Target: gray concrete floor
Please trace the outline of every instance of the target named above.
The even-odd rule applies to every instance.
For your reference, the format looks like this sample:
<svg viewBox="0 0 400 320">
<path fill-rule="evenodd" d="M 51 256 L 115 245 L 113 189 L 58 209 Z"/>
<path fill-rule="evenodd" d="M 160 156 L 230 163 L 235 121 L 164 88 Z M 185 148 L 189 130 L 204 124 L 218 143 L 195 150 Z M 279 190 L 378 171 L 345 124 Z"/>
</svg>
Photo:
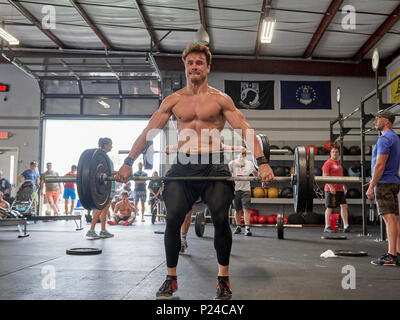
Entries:
<svg viewBox="0 0 400 320">
<path fill-rule="evenodd" d="M 151 225 L 149 221 L 144 223 L 138 222 L 132 226 L 108 226 L 108 230 L 115 234 L 114 238 L 88 241 L 84 237 L 89 226 L 84 223 L 84 230 L 75 232 L 75 224 L 71 221 L 43 222 L 28 225 L 29 238 L 18 239 L 17 227 L 0 227 L 0 300 L 18 299 L 41 300 L 45 299 L 92 300 L 153 300 L 156 291 L 165 279 L 166 271 L 163 236 L 153 231 L 164 231 L 165 224 L 161 223 Z M 377 228 L 370 227 L 371 236 L 360 238 L 361 227 L 354 228 L 347 240 L 321 240 L 322 227 L 305 227 L 301 229 L 285 229 L 285 240 L 278 240 L 274 228 L 253 228 L 253 237 L 233 235 L 230 276 L 234 299 L 244 300 L 297 299 L 400 299 L 396 284 L 400 279 L 400 267 L 380 267 L 371 265 L 370 260 L 386 252 L 387 242 L 377 242 Z M 213 245 L 213 227 L 208 224 L 203 238 L 197 238 L 192 225 L 188 237 L 189 248 L 186 253 L 180 256 L 178 268 L 179 291 L 175 294 L 182 300 L 209 300 L 214 297 L 217 271 L 216 257 Z M 363 250 L 369 253 L 369 257 L 345 257 L 321 258 L 320 254 L 329 249 L 342 249 Z M 76 256 L 66 255 L 66 249 L 74 247 L 97 247 L 103 250 L 103 254 L 91 256 Z M 355 289 L 342 289 L 342 282 L 346 274 L 342 273 L 342 268 L 347 265 L 353 266 L 355 271 Z"/>
</svg>

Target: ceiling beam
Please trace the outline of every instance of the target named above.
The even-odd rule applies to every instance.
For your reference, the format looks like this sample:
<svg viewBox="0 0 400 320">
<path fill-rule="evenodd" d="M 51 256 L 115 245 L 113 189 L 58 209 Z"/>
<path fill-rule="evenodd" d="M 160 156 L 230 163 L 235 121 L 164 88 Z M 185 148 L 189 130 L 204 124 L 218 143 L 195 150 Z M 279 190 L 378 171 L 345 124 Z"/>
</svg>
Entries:
<svg viewBox="0 0 400 320">
<path fill-rule="evenodd" d="M 383 37 L 400 19 L 400 3 L 393 11 L 389 16 L 378 28 L 368 39 L 357 52 L 354 56 L 353 61 L 360 62 L 369 51 L 380 41 Z"/>
<path fill-rule="evenodd" d="M 200 19 L 200 21 L 203 27 L 207 30 L 207 21 L 205 11 L 205 7 L 204 0 L 198 0 L 198 4 Z"/>
<path fill-rule="evenodd" d="M 37 19 L 24 7 L 17 1 L 15 0 L 8 0 L 9 3 L 15 8 L 26 18 L 33 24 L 43 33 L 58 46 L 58 48 L 62 49 L 66 48 L 64 44 L 48 29 L 43 28 L 42 23 Z"/>
<path fill-rule="evenodd" d="M 158 51 L 160 51 L 160 47 L 159 42 L 156 35 L 154 31 L 151 27 L 150 25 L 150 21 L 146 13 L 143 8 L 144 5 L 142 4 L 141 0 L 133 0 L 135 4 L 138 11 L 138 13 L 153 43 L 154 48 Z"/>
<path fill-rule="evenodd" d="M 112 50 L 112 46 L 100 30 L 95 24 L 81 5 L 75 0 L 69 0 L 72 5 L 78 12 L 85 21 L 97 36 L 101 41 L 106 49 L 108 51 Z"/>
<path fill-rule="evenodd" d="M 272 0 L 263 0 L 262 9 L 262 11 L 259 22 L 257 36 L 254 54 L 256 58 L 260 55 L 259 54 L 261 47 L 261 37 L 262 27 L 264 19 L 268 17 L 271 9 L 271 6 Z"/>
<path fill-rule="evenodd" d="M 330 5 L 325 13 L 323 18 L 320 23 L 305 51 L 303 57 L 305 58 L 311 58 L 314 51 L 324 34 L 329 25 L 333 19 L 336 13 L 340 7 L 343 2 L 343 0 L 332 0 Z"/>
</svg>

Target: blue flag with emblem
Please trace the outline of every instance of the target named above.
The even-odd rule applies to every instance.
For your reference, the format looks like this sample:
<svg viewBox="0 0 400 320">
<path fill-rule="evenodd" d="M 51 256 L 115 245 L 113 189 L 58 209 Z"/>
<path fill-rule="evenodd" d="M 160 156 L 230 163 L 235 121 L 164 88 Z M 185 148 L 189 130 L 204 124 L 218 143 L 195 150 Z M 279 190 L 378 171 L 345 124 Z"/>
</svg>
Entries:
<svg viewBox="0 0 400 320">
<path fill-rule="evenodd" d="M 281 89 L 281 109 L 331 109 L 331 86 L 330 81 L 280 81 Z"/>
</svg>

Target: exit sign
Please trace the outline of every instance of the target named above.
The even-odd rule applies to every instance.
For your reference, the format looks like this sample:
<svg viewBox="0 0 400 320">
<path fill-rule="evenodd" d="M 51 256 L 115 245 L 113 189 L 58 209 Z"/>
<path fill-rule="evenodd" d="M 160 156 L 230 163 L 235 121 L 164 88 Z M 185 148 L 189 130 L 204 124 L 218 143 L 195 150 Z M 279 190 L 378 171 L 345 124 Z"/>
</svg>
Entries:
<svg viewBox="0 0 400 320">
<path fill-rule="evenodd" d="M 0 92 L 8 92 L 9 90 L 9 85 L 4 84 L 0 84 Z"/>
<path fill-rule="evenodd" d="M 9 137 L 9 133 L 7 132 L 0 132 L 0 139 L 8 139 Z"/>
</svg>

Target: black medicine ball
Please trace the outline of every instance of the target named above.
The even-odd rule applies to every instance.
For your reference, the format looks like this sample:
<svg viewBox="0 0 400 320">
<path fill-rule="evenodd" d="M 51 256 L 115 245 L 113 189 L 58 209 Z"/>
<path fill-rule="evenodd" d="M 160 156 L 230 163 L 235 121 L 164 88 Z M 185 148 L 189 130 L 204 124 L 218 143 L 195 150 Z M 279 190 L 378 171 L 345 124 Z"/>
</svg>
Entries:
<svg viewBox="0 0 400 320">
<path fill-rule="evenodd" d="M 361 193 L 358 189 L 352 188 L 348 190 L 346 196 L 347 198 L 356 199 L 361 198 Z"/>
<path fill-rule="evenodd" d="M 349 154 L 352 155 L 359 155 L 361 154 L 361 150 L 359 146 L 351 146 L 349 149 Z"/>
</svg>

